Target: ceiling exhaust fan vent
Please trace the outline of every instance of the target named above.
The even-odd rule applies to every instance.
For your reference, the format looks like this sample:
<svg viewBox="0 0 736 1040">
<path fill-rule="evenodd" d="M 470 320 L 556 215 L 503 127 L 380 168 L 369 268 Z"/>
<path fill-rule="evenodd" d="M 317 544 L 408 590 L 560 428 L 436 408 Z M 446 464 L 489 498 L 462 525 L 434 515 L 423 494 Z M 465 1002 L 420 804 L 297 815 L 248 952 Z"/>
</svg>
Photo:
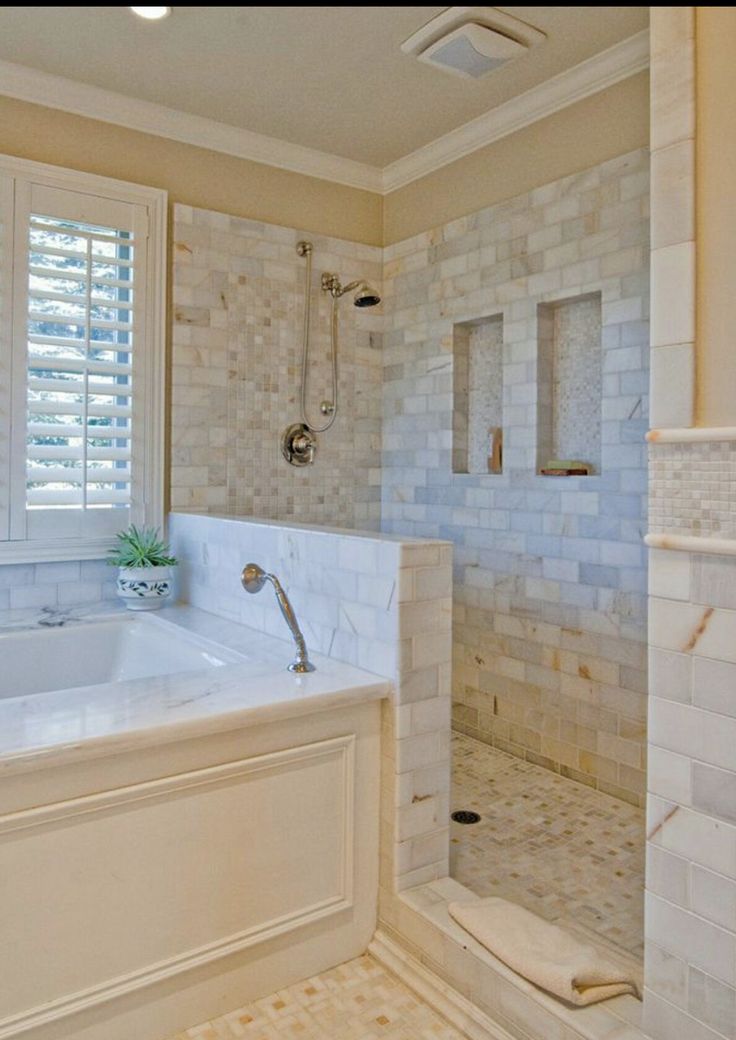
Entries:
<svg viewBox="0 0 736 1040">
<path fill-rule="evenodd" d="M 402 44 L 402 51 L 452 74 L 471 79 L 479 79 L 525 53 L 531 47 L 543 41 L 546 37 L 540 31 L 495 8 L 477 8 L 455 7 L 447 10 L 416 32 Z"/>
</svg>

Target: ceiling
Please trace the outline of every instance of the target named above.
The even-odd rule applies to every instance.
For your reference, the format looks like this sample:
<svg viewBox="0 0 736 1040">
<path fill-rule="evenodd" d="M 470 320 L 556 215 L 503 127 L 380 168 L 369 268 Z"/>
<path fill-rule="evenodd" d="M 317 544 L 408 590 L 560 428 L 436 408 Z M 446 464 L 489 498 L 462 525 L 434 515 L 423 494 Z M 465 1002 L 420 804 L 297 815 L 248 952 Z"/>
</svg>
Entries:
<svg viewBox="0 0 736 1040">
<path fill-rule="evenodd" d="M 648 7 L 509 7 L 499 8 L 545 31 L 548 40 L 516 61 L 479 82 L 462 80 L 420 63 L 400 51 L 400 43 L 445 7 L 176 7 L 165 22 L 143 22 L 126 7 L 0 7 L 0 59 L 141 99 L 377 167 L 386 166 L 474 118 L 647 27 Z"/>
</svg>

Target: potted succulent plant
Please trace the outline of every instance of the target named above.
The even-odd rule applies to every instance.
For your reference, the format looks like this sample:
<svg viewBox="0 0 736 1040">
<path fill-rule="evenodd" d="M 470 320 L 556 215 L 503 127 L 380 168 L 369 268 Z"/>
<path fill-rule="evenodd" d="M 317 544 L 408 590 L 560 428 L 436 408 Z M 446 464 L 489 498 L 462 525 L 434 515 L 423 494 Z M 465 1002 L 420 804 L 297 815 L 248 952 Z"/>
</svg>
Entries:
<svg viewBox="0 0 736 1040">
<path fill-rule="evenodd" d="M 126 530 L 117 534 L 117 545 L 111 552 L 108 558 L 110 564 L 119 568 L 117 587 L 118 596 L 124 601 L 127 608 L 133 610 L 148 610 L 161 608 L 171 592 L 171 568 L 179 563 L 170 553 L 169 545 L 160 538 L 158 528 L 140 528 L 132 525 Z"/>
</svg>

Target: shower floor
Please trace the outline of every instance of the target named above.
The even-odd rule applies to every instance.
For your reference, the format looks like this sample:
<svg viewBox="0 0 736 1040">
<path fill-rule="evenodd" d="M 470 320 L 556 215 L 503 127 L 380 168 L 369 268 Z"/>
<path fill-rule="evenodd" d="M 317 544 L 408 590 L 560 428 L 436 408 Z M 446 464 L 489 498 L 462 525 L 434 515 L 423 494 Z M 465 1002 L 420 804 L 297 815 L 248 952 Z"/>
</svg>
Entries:
<svg viewBox="0 0 736 1040">
<path fill-rule="evenodd" d="M 473 810 L 481 815 L 481 821 L 471 825 L 451 823 L 450 870 L 452 877 L 480 896 L 499 896 L 522 905 L 545 919 L 593 932 L 637 957 L 643 956 L 644 811 L 461 734 L 453 734 L 453 775 L 452 810 Z"/>
</svg>

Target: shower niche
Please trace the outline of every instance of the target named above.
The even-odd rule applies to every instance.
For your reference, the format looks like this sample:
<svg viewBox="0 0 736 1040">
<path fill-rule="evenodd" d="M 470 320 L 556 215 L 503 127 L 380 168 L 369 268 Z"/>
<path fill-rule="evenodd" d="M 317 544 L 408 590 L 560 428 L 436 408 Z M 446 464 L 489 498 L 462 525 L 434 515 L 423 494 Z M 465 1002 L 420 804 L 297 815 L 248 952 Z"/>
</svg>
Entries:
<svg viewBox="0 0 736 1040">
<path fill-rule="evenodd" d="M 538 344 L 537 365 L 538 388 L 537 401 L 537 467 L 540 474 L 556 476 L 598 474 L 601 470 L 602 375 L 602 339 L 601 294 L 597 292 L 538 305 L 537 313 Z"/>
<path fill-rule="evenodd" d="M 453 330 L 453 439 L 452 464 L 454 473 L 481 474 L 501 474 L 503 466 L 503 318 L 501 314 L 455 324 Z"/>
</svg>

